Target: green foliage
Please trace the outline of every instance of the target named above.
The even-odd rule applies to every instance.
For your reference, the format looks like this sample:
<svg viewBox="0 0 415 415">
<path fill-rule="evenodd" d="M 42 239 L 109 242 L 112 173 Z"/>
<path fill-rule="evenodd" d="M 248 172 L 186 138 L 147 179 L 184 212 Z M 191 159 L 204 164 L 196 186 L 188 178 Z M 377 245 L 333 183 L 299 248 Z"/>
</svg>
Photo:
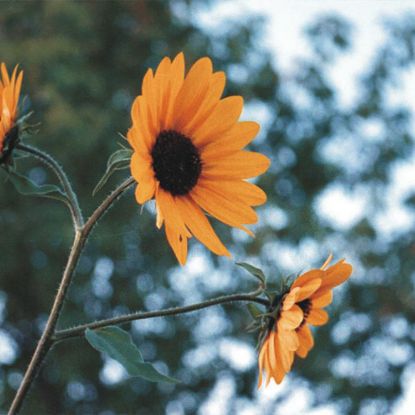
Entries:
<svg viewBox="0 0 415 415">
<path fill-rule="evenodd" d="M 140 92 L 140 82 L 147 68 L 156 66 L 163 56 L 184 50 L 188 64 L 200 56 L 211 55 L 216 69 L 227 71 L 226 95 L 241 94 L 250 107 L 250 119 L 257 119 L 264 109 L 270 115 L 262 127 L 263 135 L 250 148 L 266 153 L 273 161 L 270 171 L 257 182 L 269 195 L 253 240 L 244 240 L 239 232 L 213 224 L 233 255 L 248 262 L 254 256 L 268 275 L 289 275 L 319 264 L 304 263 L 311 253 L 321 252 L 321 263 L 329 250 L 355 265 L 351 280 L 336 294 L 330 310 L 330 324 L 316 331 L 315 346 L 306 360 L 296 359 L 291 387 L 307 384 L 315 405 L 331 403 L 343 414 L 364 413 L 369 401 L 377 403 L 375 414 L 387 414 L 401 394 L 403 371 L 413 363 L 414 223 L 385 237 L 380 225 L 386 223 L 381 214 L 388 206 L 387 196 L 395 167 L 407 162 L 413 151 L 413 110 L 404 103 L 388 100 L 387 91 L 395 92 L 414 62 L 415 27 L 413 15 L 397 16 L 385 25 L 384 40 L 356 82 L 358 94 L 348 106 L 342 105 L 330 77 L 334 63 L 359 42 L 351 25 L 338 17 L 315 22 L 307 33 L 309 55 L 285 73 L 263 47 L 262 20 L 253 15 L 226 22 L 217 30 L 202 31 L 194 19 L 194 10 L 205 5 L 205 1 L 43 1 L 35 2 L 0 2 L 1 59 L 11 66 L 18 62 L 24 71 L 23 93 L 28 95 L 35 121 L 41 122 L 39 133 L 30 142 L 54 155 L 69 174 L 86 216 L 96 207 L 98 198 L 90 195 L 105 168 L 108 156 L 117 150 L 117 132 L 125 133 L 130 126 L 130 104 Z M 137 378 L 122 383 L 106 378 L 101 357 L 77 339 L 58 344 L 50 353 L 21 414 L 53 414 L 122 413 L 161 414 L 177 406 L 185 414 L 197 413 L 223 379 L 234 386 L 227 402 L 228 413 L 238 413 L 242 401 L 261 406 L 255 397 L 256 365 L 239 371 L 219 353 L 222 336 L 254 346 L 256 339 L 245 331 L 249 316 L 238 307 L 215 308 L 186 316 L 132 324 L 131 334 L 146 360 L 164 362 L 182 383 L 178 385 L 149 383 Z M 89 240 L 59 322 L 60 328 L 126 312 L 178 305 L 241 289 L 247 282 L 245 276 L 235 275 L 227 261 L 213 257 L 195 243 L 190 243 L 190 260 L 202 258 L 203 270 L 178 269 L 163 232 L 156 231 L 151 203 L 139 216 L 139 208 L 130 192 L 103 218 Z M 0 367 L 1 412 L 5 412 L 15 392 L 16 380 L 24 371 L 52 301 L 73 236 L 71 221 L 66 209 L 49 200 L 22 197 L 8 181 L 0 185 L 0 288 L 2 330 L 15 342 L 14 355 Z M 338 227 L 318 209 L 318 199 L 334 185 L 351 192 L 357 189 L 367 196 L 366 215 L 348 227 Z M 43 177 L 42 183 L 52 183 L 51 173 L 33 159 L 19 159 L 19 171 L 30 177 L 33 172 Z M 285 398 L 280 396 L 260 411 L 273 415 Z M 289 248 L 300 265 L 284 265 L 284 254 Z M 400 349 L 405 359 L 391 359 L 387 351 Z M 373 124 L 378 128 L 375 137 L 367 132 Z M 116 184 L 112 175 L 107 186 Z M 408 203 L 412 216 L 415 206 Z"/>
<path fill-rule="evenodd" d="M 94 189 L 93 194 L 94 195 L 105 185 L 114 172 L 121 170 L 127 169 L 129 167 L 132 154 L 132 149 L 123 148 L 114 152 L 108 159 L 107 164 L 106 170 L 104 174 Z"/>
<path fill-rule="evenodd" d="M 261 282 L 261 284 L 265 284 L 266 280 L 266 277 L 262 270 L 247 263 L 246 263 L 240 262 L 242 263 L 237 263 L 235 264 L 245 269 L 249 273 Z"/>
<path fill-rule="evenodd" d="M 106 354 L 120 363 L 127 371 L 130 376 L 138 377 L 153 382 L 158 382 L 177 383 L 177 380 L 162 374 L 156 370 L 152 364 L 145 362 L 139 350 L 133 342 L 130 335 L 125 331 L 115 326 L 110 326 L 100 329 L 93 330 L 87 329 L 85 333 L 86 338 L 92 347 L 101 352 Z"/>
<path fill-rule="evenodd" d="M 61 202 L 67 203 L 67 198 L 63 190 L 59 187 L 55 185 L 49 184 L 38 185 L 29 178 L 24 175 L 18 173 L 13 169 L 8 169 L 7 172 L 3 169 L 3 177 L 5 174 L 7 180 L 8 180 L 13 184 L 15 188 L 20 194 L 28 196 L 36 196 L 48 198 L 63 201 Z"/>
</svg>

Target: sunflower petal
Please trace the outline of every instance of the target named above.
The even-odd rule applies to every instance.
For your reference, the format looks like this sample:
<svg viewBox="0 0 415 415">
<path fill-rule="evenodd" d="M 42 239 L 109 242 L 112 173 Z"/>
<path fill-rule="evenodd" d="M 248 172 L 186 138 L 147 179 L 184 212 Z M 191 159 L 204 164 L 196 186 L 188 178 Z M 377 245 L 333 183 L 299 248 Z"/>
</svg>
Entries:
<svg viewBox="0 0 415 415">
<path fill-rule="evenodd" d="M 352 272 L 352 266 L 349 264 L 344 262 L 344 260 L 342 260 L 337 263 L 324 271 L 324 275 L 322 279 L 322 283 L 320 288 L 321 290 L 326 289 L 330 289 L 341 284 L 349 278 Z"/>
<path fill-rule="evenodd" d="M 306 283 L 299 287 L 300 288 L 297 297 L 296 302 L 298 303 L 310 297 L 313 293 L 317 291 L 317 289 L 320 287 L 322 280 L 317 278 L 307 281 Z"/>
<path fill-rule="evenodd" d="M 178 93 L 175 101 L 174 108 L 175 119 L 172 126 L 175 130 L 179 131 L 192 120 L 197 111 L 203 102 L 208 90 L 212 73 L 212 63 L 210 59 L 206 57 L 200 59 L 193 65 L 185 78 L 181 88 Z"/>
<path fill-rule="evenodd" d="M 306 319 L 307 323 L 317 326 L 323 325 L 327 323 L 329 319 L 328 314 L 325 310 L 320 309 L 316 308 L 312 308 Z"/>
<path fill-rule="evenodd" d="M 319 279 L 323 280 L 324 275 L 324 271 L 316 269 L 312 269 L 312 270 L 306 272 L 297 278 L 292 285 L 291 288 L 300 287 L 306 284 L 310 281 L 315 279 Z"/>
<path fill-rule="evenodd" d="M 207 212 L 215 217 L 219 220 L 231 226 L 238 227 L 243 224 L 252 224 L 258 221 L 257 215 L 252 208 L 238 201 L 228 199 L 204 183 L 199 183 L 191 192 L 191 198 L 197 203 Z"/>
<path fill-rule="evenodd" d="M 321 293 L 317 292 L 311 297 L 312 307 L 318 308 L 322 308 L 327 306 L 331 303 L 333 298 L 333 294 L 331 290 L 326 291 Z"/>
<path fill-rule="evenodd" d="M 299 347 L 296 352 L 298 356 L 302 357 L 300 358 L 305 358 L 310 350 L 313 348 L 314 344 L 314 340 L 310 329 L 308 325 L 306 324 L 305 324 L 297 330 L 297 333 L 299 341 Z"/>
<path fill-rule="evenodd" d="M 289 310 L 281 310 L 280 317 L 278 321 L 278 328 L 281 328 L 283 330 L 292 330 L 296 328 L 300 325 L 303 320 L 303 313 L 299 306 L 294 306 Z"/>
<path fill-rule="evenodd" d="M 230 129 L 236 124 L 242 112 L 243 106 L 243 98 L 239 96 L 231 96 L 223 99 L 219 102 L 208 119 L 204 123 L 200 128 L 196 129 L 193 133 L 193 141 L 196 146 L 202 147 L 211 141 L 221 136 L 226 131 Z"/>
<path fill-rule="evenodd" d="M 208 179 L 213 179 L 215 180 L 220 179 L 224 180 L 229 179 L 245 179 L 257 176 L 265 172 L 269 168 L 270 160 L 265 156 L 259 153 L 244 151 L 240 151 L 231 155 L 219 158 L 215 161 L 209 160 L 203 160 L 203 152 L 202 155 L 202 161 L 204 164 L 204 168 L 202 172 L 202 177 Z"/>
<path fill-rule="evenodd" d="M 167 224 L 167 221 L 165 227 L 167 239 L 175 254 L 179 262 L 182 266 L 185 265 L 187 257 L 187 237 L 183 234 Z"/>
<path fill-rule="evenodd" d="M 255 122 L 245 121 L 236 123 L 233 127 L 222 136 L 218 136 L 216 140 L 211 141 L 201 150 L 203 159 L 207 161 L 215 160 L 219 157 L 225 156 L 241 150 L 251 142 L 259 132 L 260 126 Z"/>
<path fill-rule="evenodd" d="M 220 240 L 211 226 L 207 218 L 193 200 L 187 197 L 176 197 L 176 203 L 182 218 L 192 234 L 201 242 L 205 245 L 213 252 L 218 255 L 230 256 L 229 252 Z"/>
</svg>

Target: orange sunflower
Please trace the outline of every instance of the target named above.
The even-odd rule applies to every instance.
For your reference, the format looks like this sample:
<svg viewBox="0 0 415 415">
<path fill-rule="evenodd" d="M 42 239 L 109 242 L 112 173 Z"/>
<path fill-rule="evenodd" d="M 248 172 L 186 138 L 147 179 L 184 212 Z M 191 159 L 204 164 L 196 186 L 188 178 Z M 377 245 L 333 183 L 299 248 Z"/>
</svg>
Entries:
<svg viewBox="0 0 415 415">
<path fill-rule="evenodd" d="M 18 129 L 16 124 L 18 104 L 21 87 L 23 76 L 23 71 L 17 72 L 17 65 L 14 69 L 10 79 L 8 72 L 4 63 L 1 63 L 0 68 L 1 75 L 0 80 L 0 162 L 4 160 L 9 156 L 18 137 Z"/>
<path fill-rule="evenodd" d="M 330 304 L 332 300 L 332 289 L 349 278 L 352 271 L 351 265 L 342 260 L 330 267 L 328 267 L 333 256 L 329 256 L 321 268 L 308 271 L 297 278 L 291 286 L 289 292 L 282 297 L 277 297 L 270 309 L 278 309 L 278 303 L 282 304 L 276 318 L 271 318 L 268 329 L 268 333 L 262 345 L 259 357 L 259 379 L 258 388 L 262 383 L 262 371 L 265 369 L 267 375 L 266 386 L 272 377 L 277 384 L 281 383 L 286 373 L 290 371 L 295 355 L 305 358 L 314 344 L 309 324 L 316 326 L 325 324 L 328 320 L 328 314 L 323 308 Z"/>
<path fill-rule="evenodd" d="M 314 345 L 313 337 L 309 325 L 318 326 L 326 324 L 329 318 L 327 313 L 323 308 L 329 305 L 332 301 L 333 296 L 332 289 L 347 280 L 350 276 L 352 272 L 352 266 L 343 259 L 338 262 L 334 265 L 328 267 L 332 259 L 331 254 L 320 269 L 311 270 L 297 278 L 293 283 L 292 288 L 315 287 L 306 297 L 297 298 L 295 302 L 302 309 L 304 317 L 299 327 L 296 329 L 300 343 L 296 353 L 300 357 L 305 358 Z"/>
<path fill-rule="evenodd" d="M 187 257 L 187 239 L 194 236 L 216 254 L 231 256 L 216 234 L 205 215 L 207 213 L 230 226 L 242 229 L 252 235 L 245 225 L 257 223 L 257 215 L 252 207 L 265 203 L 266 195 L 260 188 L 244 180 L 263 173 L 269 168 L 270 160 L 262 154 L 242 150 L 246 145 L 252 141 L 259 131 L 259 125 L 254 122 L 239 122 L 244 100 L 239 95 L 221 98 L 225 85 L 225 73 L 213 71 L 211 60 L 206 57 L 199 59 L 185 76 L 184 54 L 180 53 L 172 61 L 165 56 L 154 73 L 151 68 L 145 74 L 142 85 L 142 93 L 134 101 L 131 112 L 132 126 L 128 132 L 128 140 L 134 151 L 131 160 L 131 172 L 138 185 L 135 193 L 137 202 L 141 205 L 155 197 L 157 213 L 157 228 L 164 224 L 167 239 L 180 264 L 184 265 Z"/>
</svg>

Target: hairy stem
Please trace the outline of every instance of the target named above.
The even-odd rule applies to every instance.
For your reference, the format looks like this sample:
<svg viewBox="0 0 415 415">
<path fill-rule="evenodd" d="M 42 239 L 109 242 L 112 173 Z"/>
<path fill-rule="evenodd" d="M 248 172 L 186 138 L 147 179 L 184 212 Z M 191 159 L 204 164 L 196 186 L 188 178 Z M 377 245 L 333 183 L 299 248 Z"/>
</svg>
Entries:
<svg viewBox="0 0 415 415">
<path fill-rule="evenodd" d="M 76 231 L 80 229 L 83 225 L 84 221 L 82 213 L 78 202 L 77 197 L 64 171 L 57 161 L 47 153 L 36 148 L 25 144 L 20 143 L 15 147 L 18 149 L 34 156 L 48 166 L 56 175 L 62 186 L 64 191 L 68 198 L 68 205 L 71 212 L 72 217 L 74 225 Z"/>
<path fill-rule="evenodd" d="M 255 302 L 269 307 L 269 301 L 265 299 L 256 297 L 264 290 L 261 288 L 253 293 L 239 294 L 235 294 L 214 298 L 203 302 L 181 307 L 176 307 L 165 309 L 146 312 L 137 312 L 81 325 L 68 329 L 57 331 L 52 338 L 51 341 L 55 342 L 64 340 L 70 338 L 83 336 L 86 329 L 94 329 L 106 327 L 112 325 L 122 324 L 136 320 L 140 320 L 159 317 L 175 315 L 187 313 L 220 304 L 223 304 L 235 302 Z"/>
<path fill-rule="evenodd" d="M 73 274 L 88 237 L 94 225 L 110 207 L 134 181 L 130 177 L 118 187 L 101 203 L 88 220 L 81 228 L 76 228 L 74 241 L 70 253 L 59 287 L 51 309 L 47 323 L 26 371 L 22 381 L 16 394 L 9 410 L 9 415 L 14 415 L 18 413 L 46 355 L 53 343 L 52 339 L 66 295 L 72 279 Z M 57 167 L 56 173 L 63 171 L 52 158 L 52 165 Z M 68 185 L 70 190 L 72 190 L 64 174 L 61 179 Z M 30 148 L 30 152 L 36 155 L 38 150 Z M 46 160 L 49 156 L 43 159 L 44 154 L 42 152 L 39 158 Z M 24 146 L 25 152 L 28 148 L 28 146 Z M 73 200 L 77 200 L 75 196 Z M 78 207 L 79 215 L 80 211 Z"/>
</svg>

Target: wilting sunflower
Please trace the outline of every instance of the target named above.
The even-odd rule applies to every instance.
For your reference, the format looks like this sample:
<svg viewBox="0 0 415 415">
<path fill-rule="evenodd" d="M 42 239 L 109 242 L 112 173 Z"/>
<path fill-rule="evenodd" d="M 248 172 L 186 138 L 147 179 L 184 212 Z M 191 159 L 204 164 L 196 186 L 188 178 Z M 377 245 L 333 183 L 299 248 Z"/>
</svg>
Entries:
<svg viewBox="0 0 415 415">
<path fill-rule="evenodd" d="M 271 307 L 275 307 L 276 313 L 275 317 L 270 318 L 265 339 L 262 344 L 259 356 L 259 373 L 258 388 L 262 386 L 263 370 L 266 372 L 266 387 L 269 383 L 272 377 L 278 385 L 282 381 L 286 373 L 290 371 L 293 361 L 295 352 L 299 346 L 298 336 L 295 329 L 300 325 L 303 319 L 303 313 L 301 309 L 295 302 L 297 298 L 300 294 L 301 288 L 295 288 L 282 298 L 277 297 Z"/>
<path fill-rule="evenodd" d="M 225 73 L 213 71 L 211 60 L 206 57 L 199 59 L 185 76 L 184 54 L 180 53 L 171 61 L 167 57 L 162 60 L 154 74 L 150 68 L 144 76 L 141 95 L 136 98 L 131 109 L 132 126 L 128 132 L 128 139 L 134 151 L 131 161 L 131 173 L 138 184 L 135 195 L 139 205 L 155 197 L 157 212 L 157 225 L 160 229 L 164 222 L 167 239 L 182 266 L 187 260 L 187 239 L 194 236 L 216 254 L 230 256 L 229 252 L 217 236 L 205 215 L 207 213 L 230 226 L 242 229 L 248 233 L 252 234 L 244 225 L 257 223 L 257 216 L 252 206 L 262 205 L 266 200 L 266 195 L 260 188 L 244 180 L 264 173 L 271 162 L 262 154 L 242 150 L 258 134 L 259 126 L 256 122 L 239 122 L 244 100 L 239 96 L 221 98 L 225 85 Z"/>
<path fill-rule="evenodd" d="M 351 265 L 341 260 L 334 265 L 327 268 L 332 258 L 331 255 L 320 269 L 313 269 L 303 274 L 294 281 L 287 294 L 276 298 L 271 306 L 271 311 L 277 310 L 276 318 L 271 317 L 265 340 L 262 345 L 259 357 L 259 388 L 262 383 L 262 372 L 264 368 L 267 375 L 267 385 L 272 377 L 278 385 L 280 383 L 291 368 L 294 358 L 294 354 L 304 358 L 313 346 L 314 342 L 309 324 L 316 326 L 325 324 L 328 320 L 328 314 L 323 308 L 330 304 L 332 300 L 332 289 L 349 278 L 352 271 Z M 290 310 L 289 319 L 287 322 L 287 314 L 283 314 Z"/>
<path fill-rule="evenodd" d="M 16 124 L 18 104 L 21 87 L 23 77 L 23 73 L 21 70 L 18 74 L 16 65 L 10 78 L 4 63 L 1 63 L 0 68 L 1 75 L 0 82 L 0 163 L 7 160 L 11 153 L 18 137 L 18 127 Z"/>
<path fill-rule="evenodd" d="M 333 296 L 332 289 L 345 281 L 350 277 L 353 267 L 342 259 L 334 265 L 329 267 L 328 266 L 332 259 L 331 254 L 321 268 L 317 269 L 311 270 L 297 278 L 293 283 L 292 288 L 303 287 L 316 287 L 305 297 L 296 299 L 297 305 L 302 309 L 304 316 L 303 320 L 300 325 L 296 330 L 299 338 L 300 344 L 295 353 L 304 359 L 313 346 L 314 342 L 312 334 L 309 325 L 318 326 L 326 324 L 329 318 L 327 313 L 323 308 L 329 305 L 332 301 Z"/>
</svg>

